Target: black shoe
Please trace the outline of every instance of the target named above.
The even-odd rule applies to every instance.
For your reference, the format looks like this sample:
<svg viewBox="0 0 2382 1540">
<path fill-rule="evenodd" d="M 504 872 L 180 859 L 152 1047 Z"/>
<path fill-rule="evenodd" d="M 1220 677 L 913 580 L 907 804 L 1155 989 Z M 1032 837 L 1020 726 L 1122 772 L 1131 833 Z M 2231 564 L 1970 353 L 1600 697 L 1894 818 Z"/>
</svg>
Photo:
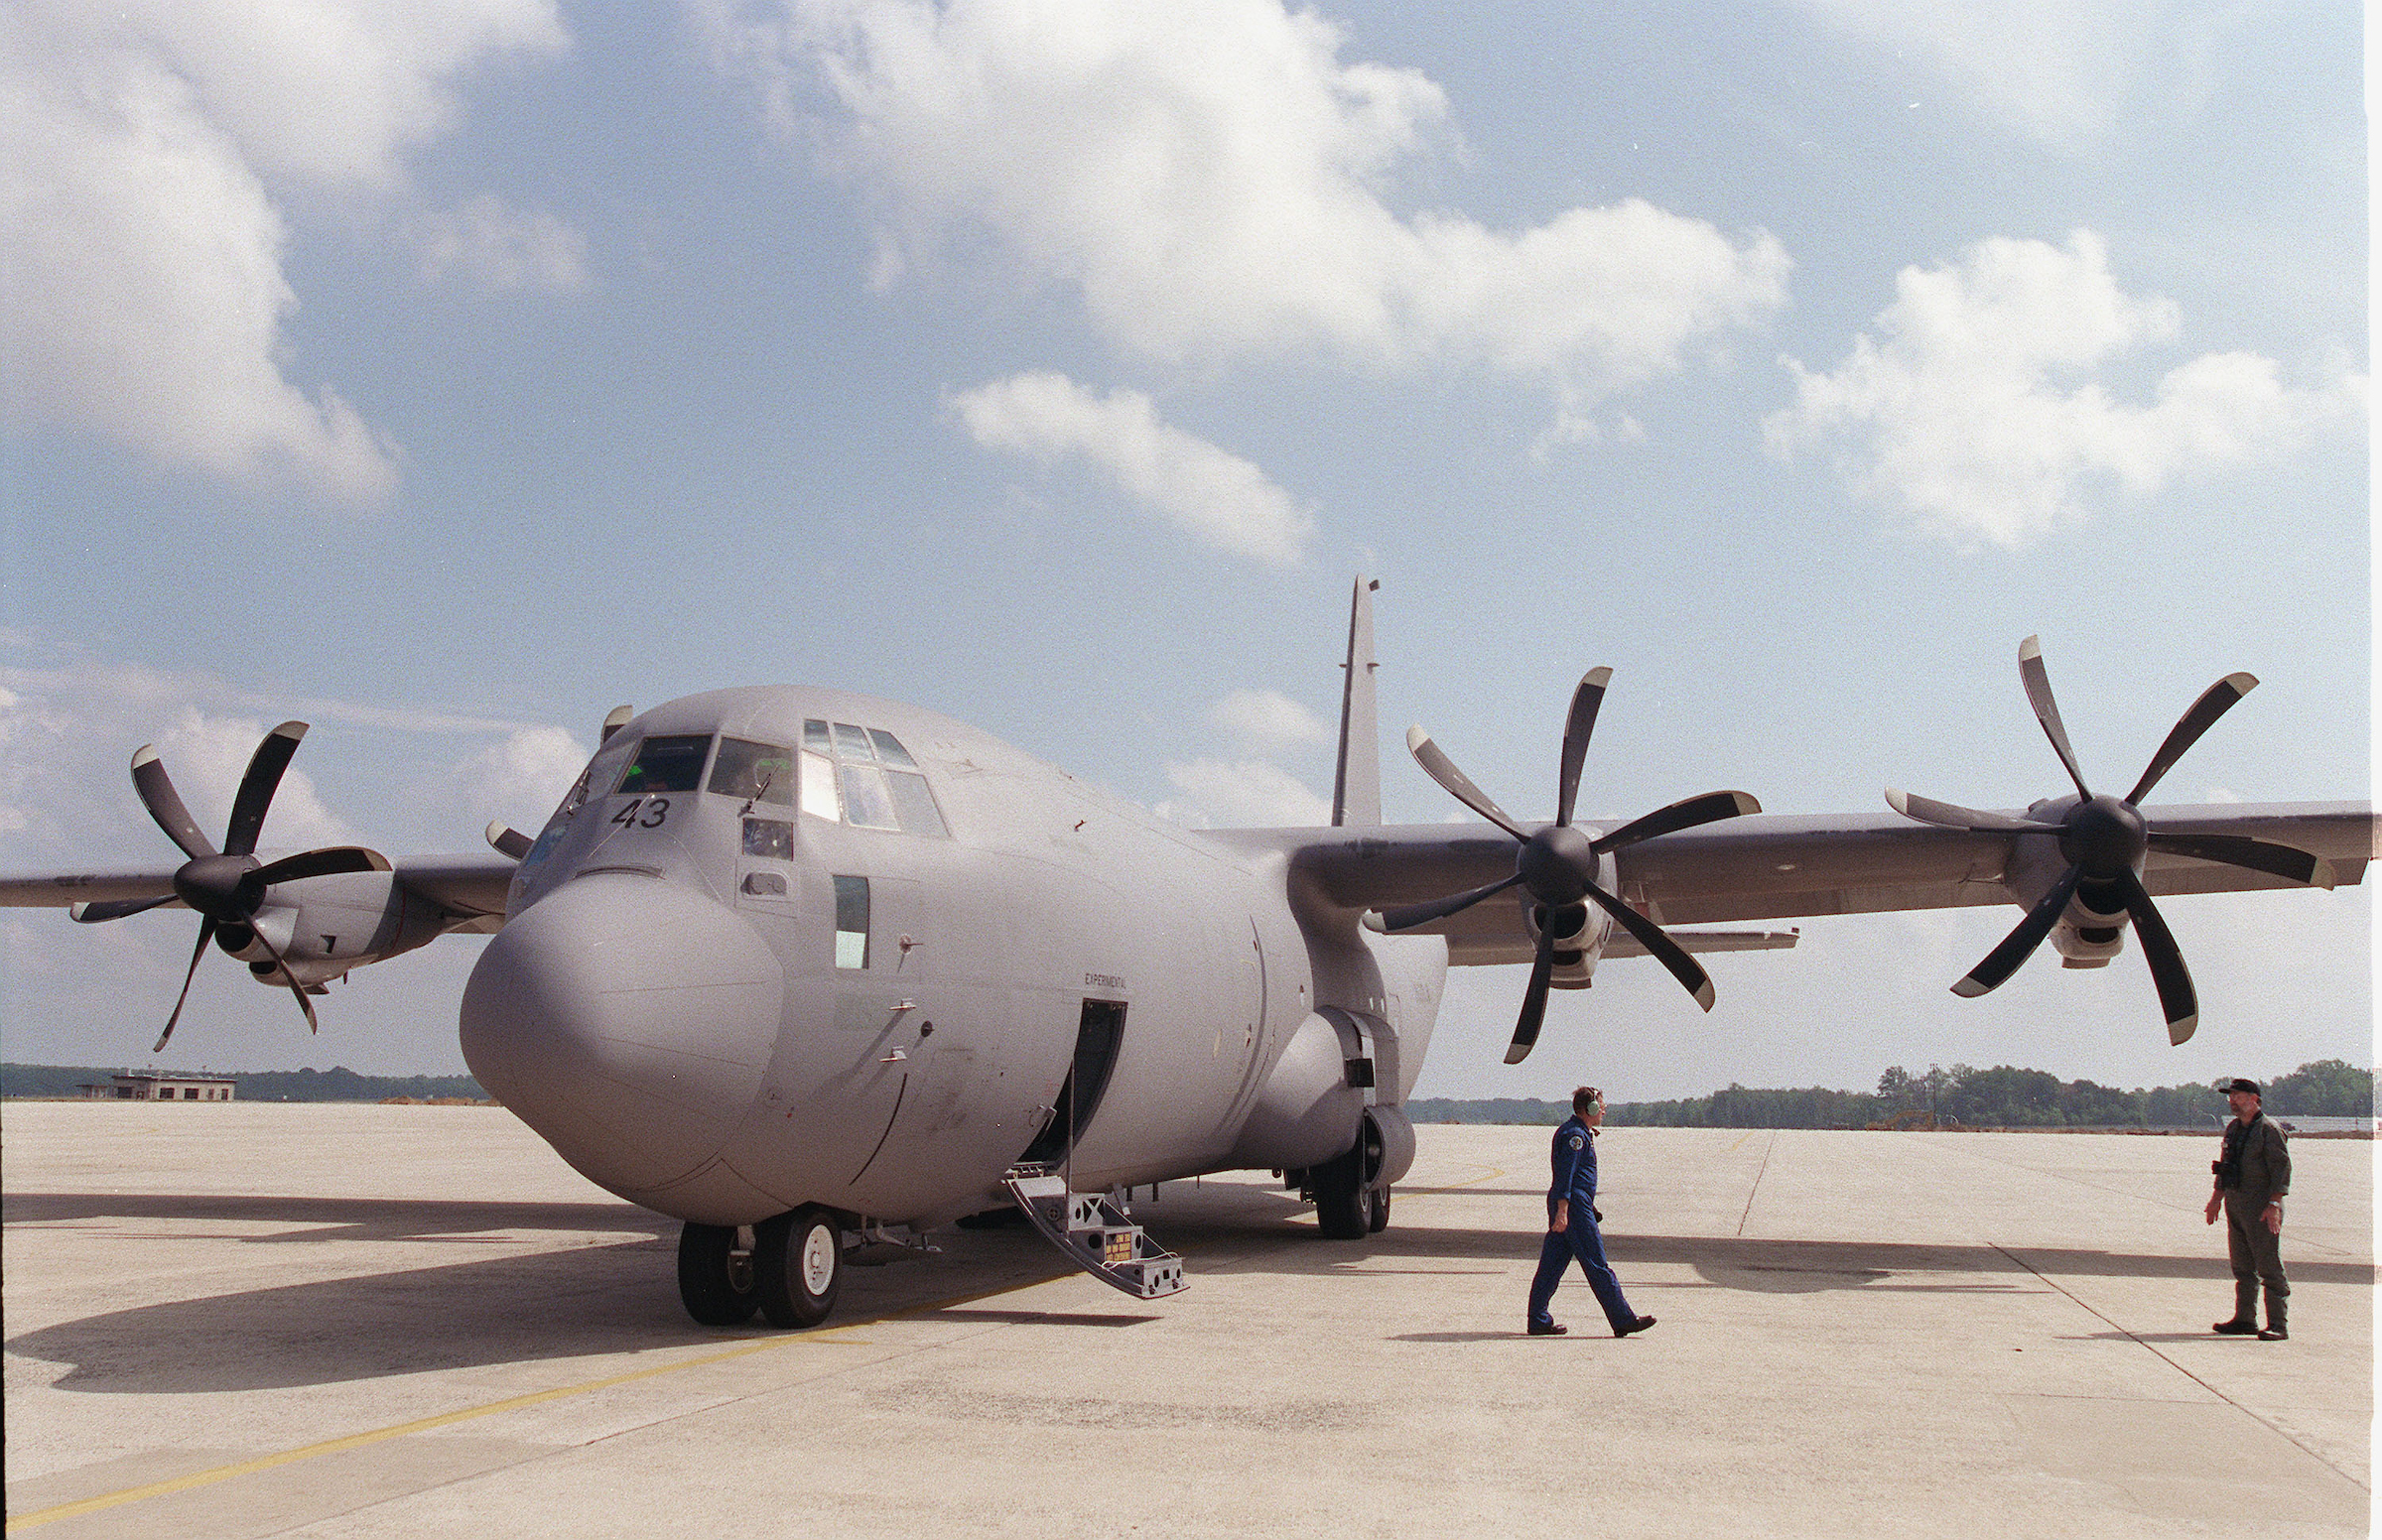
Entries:
<svg viewBox="0 0 2382 1540">
<path fill-rule="evenodd" d="M 1621 1338 L 1648 1330 L 1656 1324 L 1656 1318 L 1650 1316 L 1637 1316 L 1634 1321 L 1625 1327 L 1616 1329 L 1614 1336 Z"/>
<path fill-rule="evenodd" d="M 1533 1321 L 1527 1324 L 1527 1336 L 1558 1336 L 1567 1335 L 1567 1327 L 1551 1322 L 1541 1323 Z"/>
<path fill-rule="evenodd" d="M 2258 1330 L 2254 1321 L 2238 1319 L 2215 1323 L 2210 1330 L 2221 1335 L 2253 1335 Z"/>
<path fill-rule="evenodd" d="M 2258 1340 L 2265 1342 L 2276 1342 L 2288 1340 L 2289 1335 L 2287 1329 L 2280 1327 L 2270 1327 L 2257 1332 Z"/>
</svg>

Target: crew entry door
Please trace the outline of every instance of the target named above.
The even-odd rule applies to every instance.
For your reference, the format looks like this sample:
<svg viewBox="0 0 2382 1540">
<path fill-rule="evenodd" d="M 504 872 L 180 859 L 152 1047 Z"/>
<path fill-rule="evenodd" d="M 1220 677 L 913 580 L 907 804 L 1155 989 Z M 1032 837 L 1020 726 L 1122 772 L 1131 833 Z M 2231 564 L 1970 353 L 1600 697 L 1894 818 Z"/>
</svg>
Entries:
<svg viewBox="0 0 2382 1540">
<path fill-rule="evenodd" d="M 1055 1099 L 1053 1113 L 1019 1160 L 1027 1163 L 1054 1164 L 1066 1158 L 1097 1111 L 1113 1070 L 1127 1009 L 1125 1002 L 1084 999 L 1071 1069 Z"/>
</svg>

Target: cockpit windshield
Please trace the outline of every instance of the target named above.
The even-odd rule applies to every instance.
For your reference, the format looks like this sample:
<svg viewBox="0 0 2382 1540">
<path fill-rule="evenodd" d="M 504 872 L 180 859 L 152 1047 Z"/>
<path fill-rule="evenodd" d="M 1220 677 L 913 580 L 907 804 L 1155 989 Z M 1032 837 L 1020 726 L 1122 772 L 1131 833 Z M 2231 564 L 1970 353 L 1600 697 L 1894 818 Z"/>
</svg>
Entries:
<svg viewBox="0 0 2382 1540">
<path fill-rule="evenodd" d="M 791 750 L 783 746 L 750 741 L 723 735 L 707 788 L 713 793 L 764 803 L 792 806 L 795 799 L 795 769 Z"/>
<path fill-rule="evenodd" d="M 701 787 L 703 767 L 712 741 L 710 735 L 665 735 L 646 738 L 616 789 L 622 796 L 696 792 Z"/>
</svg>

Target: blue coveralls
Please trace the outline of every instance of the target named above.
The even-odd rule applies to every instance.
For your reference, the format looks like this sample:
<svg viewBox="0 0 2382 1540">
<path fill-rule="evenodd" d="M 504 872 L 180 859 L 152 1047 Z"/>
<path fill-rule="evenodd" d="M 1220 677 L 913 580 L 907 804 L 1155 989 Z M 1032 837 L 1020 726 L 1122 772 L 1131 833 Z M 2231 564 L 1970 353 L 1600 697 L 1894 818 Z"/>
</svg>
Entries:
<svg viewBox="0 0 2382 1540">
<path fill-rule="evenodd" d="M 1540 1261 L 1528 1296 L 1529 1322 L 1540 1325 L 1550 1323 L 1549 1304 L 1568 1262 L 1575 1256 L 1612 1328 L 1618 1333 L 1638 1319 L 1622 1294 L 1618 1279 L 1606 1259 L 1593 1209 L 1598 1175 L 1593 1133 L 1575 1113 L 1555 1130 L 1551 1152 L 1552 1180 L 1547 1199 L 1548 1222 L 1552 1224 L 1557 1200 L 1568 1204 L 1567 1228 L 1559 1234 L 1550 1230 L 1543 1236 Z"/>
</svg>

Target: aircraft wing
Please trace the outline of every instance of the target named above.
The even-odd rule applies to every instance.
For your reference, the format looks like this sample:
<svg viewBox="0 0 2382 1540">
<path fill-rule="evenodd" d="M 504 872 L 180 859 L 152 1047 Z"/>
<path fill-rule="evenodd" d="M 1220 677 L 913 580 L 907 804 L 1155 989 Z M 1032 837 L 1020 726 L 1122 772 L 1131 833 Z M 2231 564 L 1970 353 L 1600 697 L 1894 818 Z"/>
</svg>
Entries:
<svg viewBox="0 0 2382 1540">
<path fill-rule="evenodd" d="M 1753 815 L 1654 837 L 1617 853 L 1620 896 L 1661 925 L 1692 925 L 2024 902 L 2004 881 L 2017 836 L 1926 825 L 1884 812 L 1870 816 Z M 1495 829 L 1444 825 L 1215 833 L 1228 843 L 1269 845 L 1288 856 L 1293 899 L 1318 922 L 1351 921 L 1365 910 L 1427 902 L 1512 876 L 1518 843 Z M 2143 810 L 2160 831 L 2252 838 L 2307 850 L 2329 861 L 2339 885 L 2357 884 L 2376 849 L 2376 822 L 2366 803 L 2170 806 Z M 1517 888 L 1417 930 L 1448 937 L 1452 963 L 1527 962 L 1531 947 Z M 2287 878 L 2155 850 L 2145 864 L 2145 886 L 2155 896 L 2291 887 Z"/>
<path fill-rule="evenodd" d="M 516 863 L 504 855 L 489 851 L 401 857 L 391 862 L 396 883 L 463 920 L 501 920 Z M 75 904 L 164 898 L 172 901 L 163 907 L 184 907 L 172 897 L 175 865 L 162 864 L 100 871 L 0 875 L 0 907 L 68 907 Z M 481 926 L 458 924 L 455 929 L 479 930 Z"/>
</svg>

